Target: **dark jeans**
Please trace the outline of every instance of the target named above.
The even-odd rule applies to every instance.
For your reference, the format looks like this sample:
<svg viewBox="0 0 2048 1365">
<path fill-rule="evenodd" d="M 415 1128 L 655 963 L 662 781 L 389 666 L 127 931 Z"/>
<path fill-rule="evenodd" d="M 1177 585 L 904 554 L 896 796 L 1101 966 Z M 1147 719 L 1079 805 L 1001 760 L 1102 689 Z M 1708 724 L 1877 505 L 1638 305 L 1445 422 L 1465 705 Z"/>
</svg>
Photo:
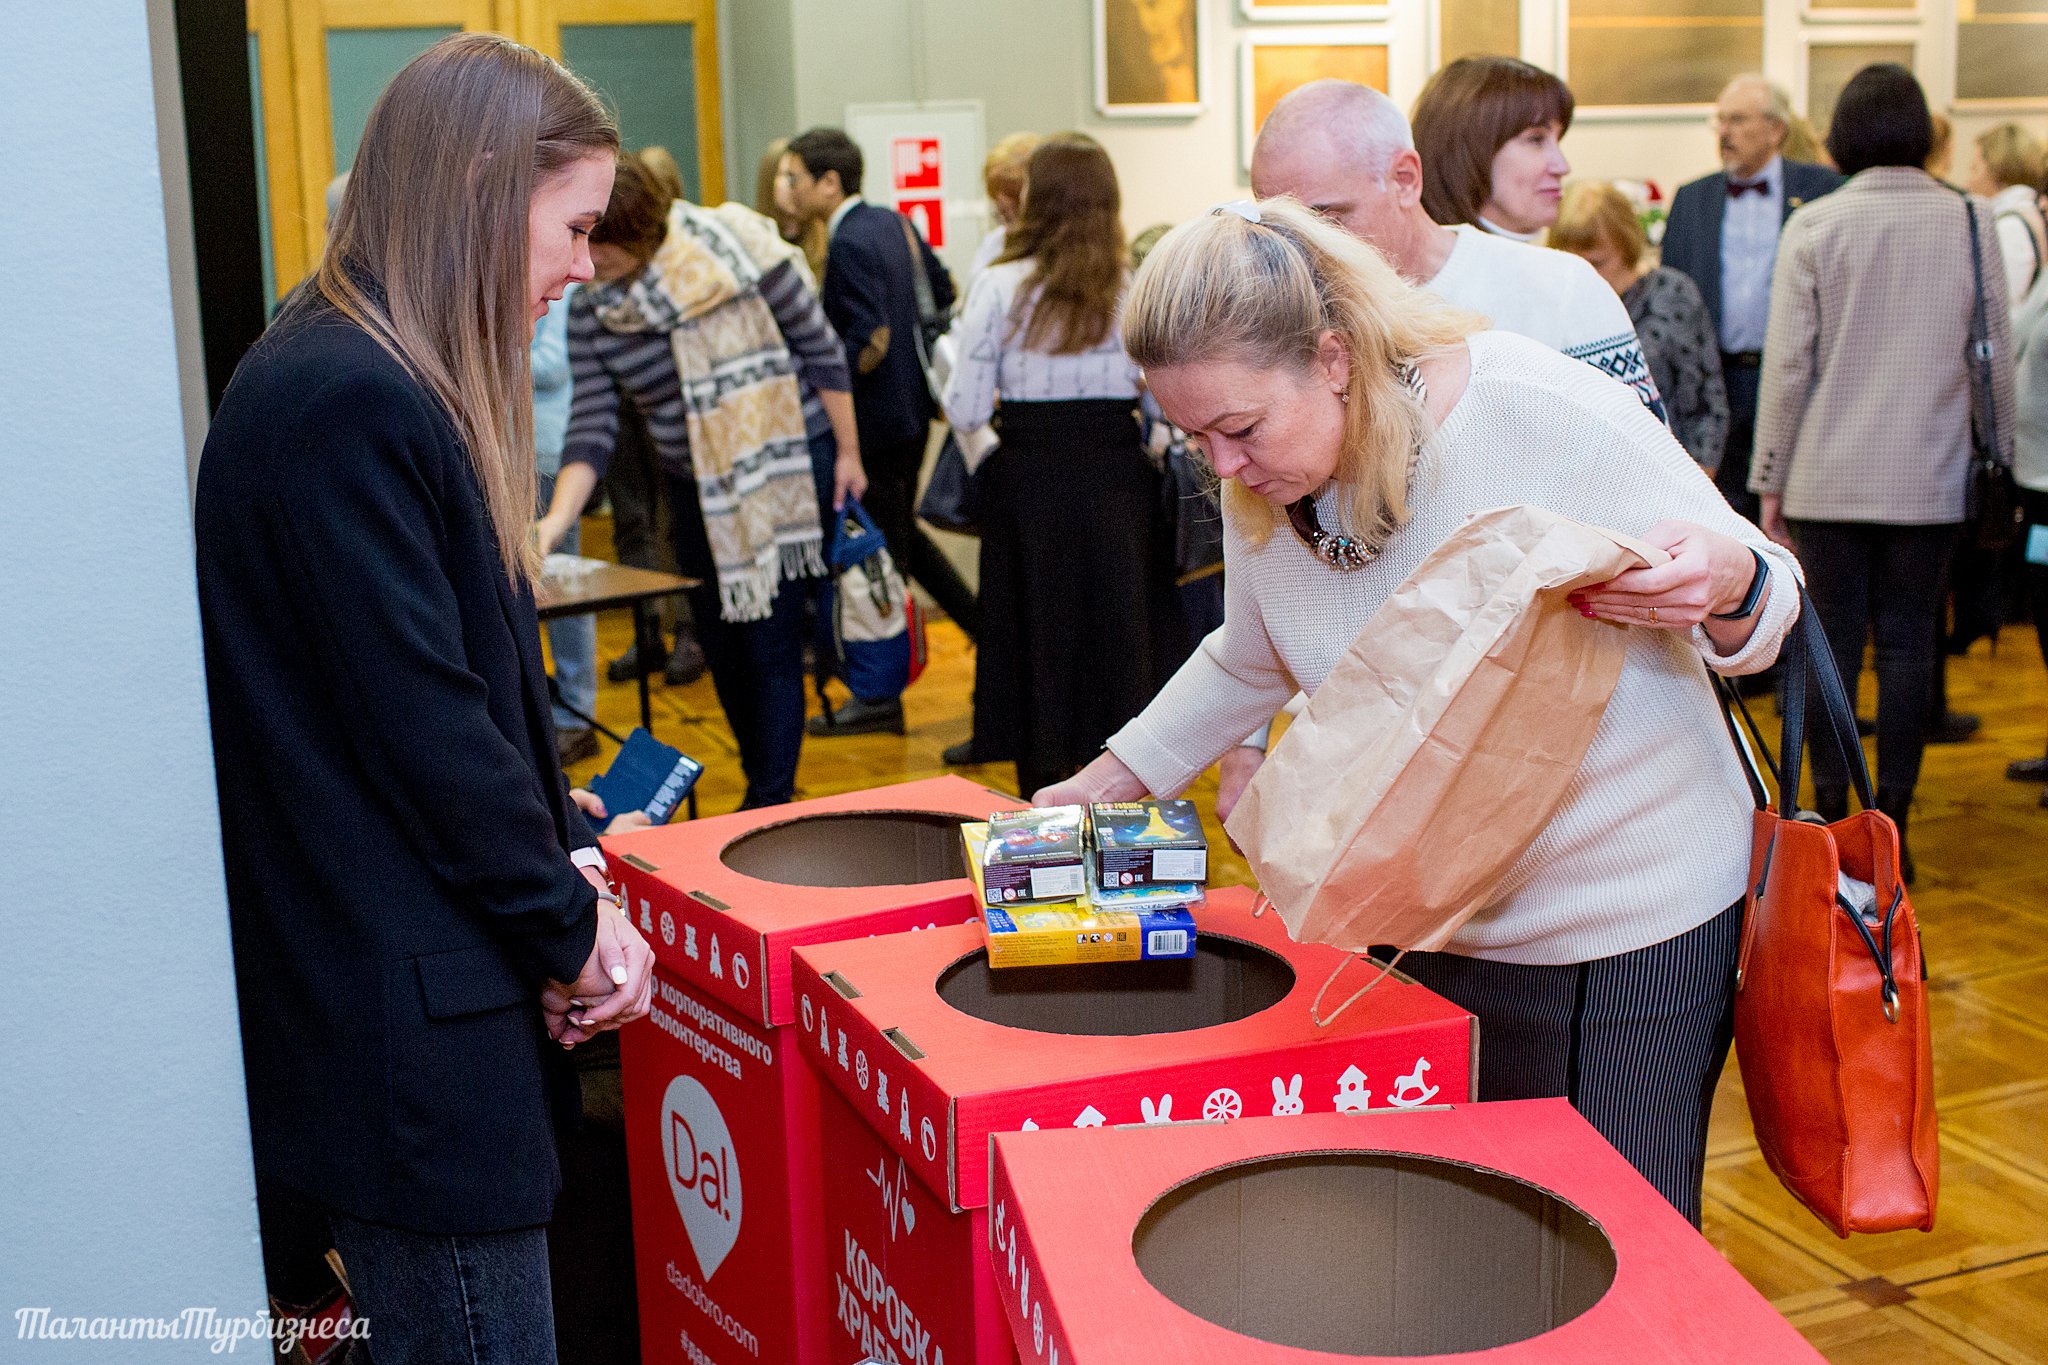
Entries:
<svg viewBox="0 0 2048 1365">
<path fill-rule="evenodd" d="M 980 637 L 980 614 L 976 595 L 915 518 L 916 487 L 926 448 L 922 437 L 912 444 L 863 450 L 863 461 L 870 485 L 861 500 L 882 533 L 899 568 L 920 585 L 971 640 Z"/>
<path fill-rule="evenodd" d="M 1728 434 L 1721 461 L 1714 476 L 1716 483 L 1733 509 L 1748 520 L 1756 521 L 1760 511 L 1760 499 L 1747 488 L 1752 456 L 1761 369 L 1757 365 L 1743 362 L 1742 358 L 1723 353 L 1723 376 L 1730 412 Z"/>
<path fill-rule="evenodd" d="M 782 580 L 770 617 L 761 621 L 729 622 L 721 617 L 716 571 L 695 486 L 691 481 L 669 476 L 668 487 L 678 572 L 702 582 L 686 594 L 719 700 L 736 739 L 747 784 L 743 808 L 782 804 L 793 799 L 805 719 L 803 655 L 804 601 L 814 588 L 814 580 Z"/>
<path fill-rule="evenodd" d="M 538 1227 L 491 1234 L 453 1236 L 426 1234 L 365 1222 L 332 1212 L 333 1237 L 348 1277 L 355 1313 L 367 1319 L 374 1365 L 554 1365 L 557 1360 L 545 1229 Z"/>
<path fill-rule="evenodd" d="M 1850 699 L 1856 698 L 1866 640 L 1874 637 L 1877 680 L 1877 781 L 1890 806 L 1909 803 L 1918 779 L 1931 712 L 1938 647 L 1937 623 L 1945 589 L 1946 572 L 1957 529 L 1954 525 L 1900 526 L 1865 523 L 1797 521 L 1790 523 L 1811 598 L 1820 617 Z M 1809 746 L 1816 791 L 1838 799 L 1850 780 L 1841 754 L 1823 730 L 1815 729 Z M 1809 714 L 1818 715 L 1819 698 L 1811 692 Z M 1836 813 L 1817 800 L 1816 808 L 1826 815 Z"/>
</svg>

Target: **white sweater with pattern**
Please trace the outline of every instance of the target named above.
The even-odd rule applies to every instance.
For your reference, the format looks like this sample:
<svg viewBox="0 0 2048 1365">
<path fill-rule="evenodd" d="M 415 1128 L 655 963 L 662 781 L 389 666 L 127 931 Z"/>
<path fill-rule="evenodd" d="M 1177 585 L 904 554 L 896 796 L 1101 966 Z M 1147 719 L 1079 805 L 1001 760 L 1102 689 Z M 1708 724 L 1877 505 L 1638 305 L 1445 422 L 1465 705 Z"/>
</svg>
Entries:
<svg viewBox="0 0 2048 1365">
<path fill-rule="evenodd" d="M 1225 518 L 1226 618 L 1154 700 L 1107 744 L 1156 795 L 1175 795 L 1299 689 L 1312 695 L 1364 625 L 1428 554 L 1473 513 L 1516 503 L 1539 506 L 1588 523 L 1638 535 L 1660 520 L 1687 520 L 1737 538 L 1765 555 L 1774 589 L 1748 644 L 1724 657 L 1704 634 L 1632 627 L 1624 671 L 1562 808 L 1517 862 L 1494 902 L 1465 923 L 1449 950 L 1504 961 L 1548 965 L 1593 960 L 1658 943 L 1699 925 L 1740 898 L 1748 868 L 1752 804 L 1704 665 L 1730 675 L 1762 671 L 1773 659 L 1798 610 L 1793 557 L 1732 511 L 1714 485 L 1629 388 L 1524 336 L 1489 331 L 1470 338 L 1470 381 L 1427 449 L 1411 490 L 1411 520 L 1374 563 L 1343 575 L 1316 560 L 1284 523 L 1259 547 Z M 1317 503 L 1324 525 L 1333 525 L 1344 490 L 1332 488 Z"/>
</svg>

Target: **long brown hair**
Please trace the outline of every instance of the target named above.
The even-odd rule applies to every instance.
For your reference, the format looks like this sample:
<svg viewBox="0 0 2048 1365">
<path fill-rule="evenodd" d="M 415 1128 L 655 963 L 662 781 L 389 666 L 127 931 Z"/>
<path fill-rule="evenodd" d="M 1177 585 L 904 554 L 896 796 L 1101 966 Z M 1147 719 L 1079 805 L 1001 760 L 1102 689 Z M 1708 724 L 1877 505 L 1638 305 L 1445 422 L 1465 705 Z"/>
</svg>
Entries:
<svg viewBox="0 0 2048 1365">
<path fill-rule="evenodd" d="M 1017 295 L 1017 310 L 1031 310 L 1022 341 L 1024 348 L 1065 355 L 1087 351 L 1105 339 L 1114 324 L 1126 272 L 1125 240 L 1120 218 L 1120 196 L 1113 165 L 1100 143 L 1082 133 L 1051 135 L 1034 150 L 1028 163 L 1023 204 L 1016 223 L 1008 230 L 1000 262 L 1031 258 L 1035 265 Z"/>
<path fill-rule="evenodd" d="M 495 34 L 461 34 L 441 40 L 406 66 L 385 88 L 370 115 L 314 286 L 334 307 L 362 327 L 436 395 L 462 437 L 488 510 L 508 578 L 529 582 L 538 576 L 538 554 L 527 533 L 536 500 L 530 373 L 529 204 L 537 183 L 588 154 L 617 150 L 617 127 L 594 93 L 556 61 Z"/>
</svg>

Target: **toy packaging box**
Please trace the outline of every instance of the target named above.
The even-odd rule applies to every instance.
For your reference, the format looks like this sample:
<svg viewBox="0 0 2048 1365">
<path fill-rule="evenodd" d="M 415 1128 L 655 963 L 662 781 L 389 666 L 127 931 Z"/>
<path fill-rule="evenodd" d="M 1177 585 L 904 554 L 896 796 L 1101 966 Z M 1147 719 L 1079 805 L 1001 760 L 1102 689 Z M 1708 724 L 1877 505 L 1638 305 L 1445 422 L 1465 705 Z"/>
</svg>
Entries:
<svg viewBox="0 0 2048 1365">
<path fill-rule="evenodd" d="M 1176 897 L 1154 906 L 1136 902 L 1125 908 L 1099 905 L 1091 898 L 1050 903 L 1020 903 L 1006 908 L 984 905 L 983 916 L 990 967 L 1001 969 L 1191 956 L 1195 949 L 1195 926 L 1188 909 L 1202 902 L 1198 887 L 1194 898 Z M 979 894 L 988 827 L 984 822 L 965 822 L 960 826 L 965 861 Z"/>
<path fill-rule="evenodd" d="M 839 1279 L 827 1300 L 845 1308 L 828 1329 L 831 1365 L 850 1365 L 872 1351 L 865 1323 L 887 1304 L 930 1334 L 928 1359 L 964 1365 L 1009 1361 L 1010 1345 L 988 1330 L 993 1271 L 986 1259 L 956 1254 L 988 1219 L 988 1145 L 991 1132 L 1214 1120 L 1239 1116 L 1425 1105 L 1469 1096 L 1476 1069 L 1476 1029 L 1469 1014 L 1396 973 L 1323 1029 L 1310 1018 L 1310 999 L 1340 966 L 1366 980 L 1378 964 L 1351 964 L 1338 949 L 1291 943 L 1275 915 L 1253 916 L 1250 890 L 1227 887 L 1192 913 L 1198 949 L 1191 957 L 994 971 L 979 929 L 966 926 L 805 946 L 793 954 L 799 1052 L 858 1121 L 849 1128 L 827 1097 L 822 1161 L 824 1278 Z M 1069 1172 L 1069 1199 L 1089 1199 L 1095 1175 L 1079 1153 Z M 884 1199 L 911 1214 L 885 1225 Z"/>
<path fill-rule="evenodd" d="M 620 1031 L 621 1066 L 643 1356 L 648 1365 L 821 1365 L 830 1304 L 816 1250 L 823 1232 L 818 1180 L 819 1082 L 798 1056 L 788 972 L 793 944 L 946 924 L 980 926 L 980 910 L 961 858 L 958 825 L 1016 800 L 957 778 L 944 778 L 613 836 L 602 841 L 629 908 L 657 954 L 656 992 L 649 1019 Z"/>
<path fill-rule="evenodd" d="M 1079 805 L 1016 810 L 998 814 L 990 818 L 982 863 L 984 904 L 1007 905 L 1023 902 L 1054 902 L 1078 899 L 1085 893 L 1084 813 Z"/>
<path fill-rule="evenodd" d="M 1492 1365 L 1816 1365 L 1821 1355 L 1563 1099 L 1550 1099 L 1104 1131 L 1005 1132 L 994 1135 L 989 1256 L 1018 1356 L 1027 1365 L 1169 1365 L 1222 1360 L 1237 1365 L 1294 1365 L 1403 1359 L 1482 1359 Z M 1086 1170 L 1086 1197 L 1077 1197 L 1076 1170 Z"/>
<path fill-rule="evenodd" d="M 1096 884 L 1103 889 L 1161 884 L 1199 884 L 1208 880 L 1207 844 L 1194 803 L 1184 800 L 1095 803 L 1088 808 L 1089 838 L 1096 860 Z"/>
</svg>

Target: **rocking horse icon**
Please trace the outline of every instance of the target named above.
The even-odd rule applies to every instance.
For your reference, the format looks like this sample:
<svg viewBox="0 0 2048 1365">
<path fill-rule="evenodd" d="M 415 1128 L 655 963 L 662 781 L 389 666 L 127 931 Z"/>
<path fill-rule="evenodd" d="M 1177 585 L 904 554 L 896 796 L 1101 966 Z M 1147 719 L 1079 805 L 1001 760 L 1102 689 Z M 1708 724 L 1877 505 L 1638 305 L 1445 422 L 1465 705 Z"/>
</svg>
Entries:
<svg viewBox="0 0 2048 1365">
<path fill-rule="evenodd" d="M 1431 1065 L 1425 1058 L 1418 1058 L 1414 1071 L 1397 1079 L 1394 1090 L 1388 1095 L 1387 1100 L 1390 1105 L 1401 1108 L 1415 1108 L 1425 1104 L 1439 1092 L 1436 1085 L 1425 1085 L 1423 1077 Z"/>
</svg>

